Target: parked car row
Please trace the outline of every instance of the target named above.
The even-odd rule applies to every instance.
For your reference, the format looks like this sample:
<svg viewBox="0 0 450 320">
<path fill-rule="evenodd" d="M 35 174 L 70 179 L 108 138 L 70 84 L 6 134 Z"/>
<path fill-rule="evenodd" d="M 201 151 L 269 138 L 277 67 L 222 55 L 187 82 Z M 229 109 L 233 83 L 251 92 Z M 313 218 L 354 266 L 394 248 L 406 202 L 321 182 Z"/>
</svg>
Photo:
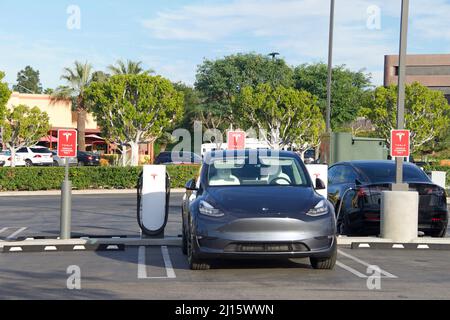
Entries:
<svg viewBox="0 0 450 320">
<path fill-rule="evenodd" d="M 316 179 L 314 184 L 301 158 L 293 152 L 281 151 L 274 158 L 267 151 L 245 150 L 244 152 L 216 151 L 206 153 L 202 161 L 199 177 L 187 182 L 182 204 L 182 252 L 186 254 L 191 269 L 208 269 L 215 259 L 241 259 L 309 258 L 313 269 L 332 269 L 336 261 L 336 234 L 377 236 L 380 232 L 380 213 L 381 191 L 390 189 L 395 180 L 395 161 L 352 161 L 336 163 L 328 169 L 328 199 L 316 191 L 326 188 L 323 181 Z M 419 231 L 434 237 L 444 237 L 448 223 L 448 211 L 445 190 L 432 182 L 422 169 L 411 163 L 403 163 L 403 181 L 408 183 L 410 189 L 419 193 Z"/>
<path fill-rule="evenodd" d="M 42 166 L 64 166 L 66 161 L 58 156 L 56 151 L 47 149 L 49 148 L 38 146 L 33 147 L 24 147 L 17 150 L 15 156 L 15 166 L 19 167 Z M 100 156 L 92 152 L 77 151 L 77 157 L 72 158 L 68 158 L 69 164 L 71 166 L 98 166 L 100 163 Z M 6 167 L 10 167 L 12 162 L 12 156 L 9 150 L 0 152 L 0 166 Z"/>
</svg>

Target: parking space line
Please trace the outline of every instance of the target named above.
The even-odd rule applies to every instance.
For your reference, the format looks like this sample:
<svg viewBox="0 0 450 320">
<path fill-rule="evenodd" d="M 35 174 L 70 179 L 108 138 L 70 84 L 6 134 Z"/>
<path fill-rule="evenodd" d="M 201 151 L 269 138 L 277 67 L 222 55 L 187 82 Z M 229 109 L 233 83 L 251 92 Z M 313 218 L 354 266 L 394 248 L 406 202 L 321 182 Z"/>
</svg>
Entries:
<svg viewBox="0 0 450 320">
<path fill-rule="evenodd" d="M 354 269 L 344 264 L 339 261 L 336 261 L 336 265 L 352 273 L 358 277 L 361 278 L 367 278 L 367 275 L 365 275 Z"/>
<path fill-rule="evenodd" d="M 145 279 L 147 278 L 145 252 L 145 248 L 144 246 L 140 246 L 138 250 L 138 279 Z"/>
<path fill-rule="evenodd" d="M 360 259 L 342 251 L 343 250 L 338 250 L 338 253 L 341 255 L 353 260 L 358 263 L 367 267 L 369 267 L 374 266 Z M 398 278 L 398 277 L 380 268 L 380 273 L 388 278 Z"/>
<path fill-rule="evenodd" d="M 165 277 L 147 277 L 146 252 L 146 246 L 140 246 L 138 250 L 138 271 L 137 273 L 138 279 L 170 279 L 177 278 L 172 264 L 167 246 L 161 246 L 161 251 L 164 262 L 166 273 Z"/>
<path fill-rule="evenodd" d="M 165 265 L 166 270 L 167 278 L 176 278 L 176 277 L 172 264 L 169 254 L 167 246 L 162 246 L 161 249 Z"/>
<path fill-rule="evenodd" d="M 0 234 L 7 230 L 9 228 L 5 227 L 1 229 L 0 230 Z"/>
<path fill-rule="evenodd" d="M 19 229 L 7 237 L 6 236 L 6 240 L 16 239 L 14 238 L 20 233 L 27 229 L 27 227 L 23 227 Z"/>
</svg>

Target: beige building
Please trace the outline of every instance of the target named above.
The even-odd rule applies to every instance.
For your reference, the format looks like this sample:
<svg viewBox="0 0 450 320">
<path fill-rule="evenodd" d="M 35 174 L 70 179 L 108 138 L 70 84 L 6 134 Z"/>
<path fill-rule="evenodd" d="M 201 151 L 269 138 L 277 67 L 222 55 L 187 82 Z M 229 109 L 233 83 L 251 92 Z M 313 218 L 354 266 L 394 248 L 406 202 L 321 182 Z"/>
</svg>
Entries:
<svg viewBox="0 0 450 320">
<path fill-rule="evenodd" d="M 407 55 L 406 62 L 406 83 L 410 84 L 416 81 L 432 89 L 442 91 L 449 102 L 450 102 L 450 54 L 417 54 L 415 55 Z M 384 72 L 384 84 L 385 86 L 398 83 L 398 67 L 399 69 L 398 55 L 385 55 Z"/>
<path fill-rule="evenodd" d="M 44 144 L 52 149 L 56 148 L 57 137 L 58 129 L 77 128 L 77 113 L 72 111 L 70 101 L 61 101 L 55 102 L 51 100 L 51 96 L 42 94 L 26 94 L 17 92 L 13 92 L 7 104 L 8 108 L 22 104 L 31 107 L 37 107 L 48 114 L 50 123 L 52 128 L 48 136 L 41 139 L 40 144 Z M 92 114 L 87 114 L 85 127 L 86 145 L 86 150 L 98 151 L 109 154 L 113 153 L 114 147 L 106 143 L 101 136 L 101 128 L 99 128 Z M 149 143 L 140 145 L 140 156 L 142 160 L 148 157 L 153 160 L 153 144 Z"/>
</svg>

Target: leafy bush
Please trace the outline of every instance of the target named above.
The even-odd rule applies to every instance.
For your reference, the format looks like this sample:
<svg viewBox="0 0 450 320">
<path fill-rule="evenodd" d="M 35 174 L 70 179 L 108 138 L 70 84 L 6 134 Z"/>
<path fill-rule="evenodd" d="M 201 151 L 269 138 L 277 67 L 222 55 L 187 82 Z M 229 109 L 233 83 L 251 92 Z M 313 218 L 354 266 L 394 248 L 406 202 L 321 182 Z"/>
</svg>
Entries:
<svg viewBox="0 0 450 320">
<path fill-rule="evenodd" d="M 72 167 L 70 170 L 70 179 L 73 185 L 73 189 L 124 189 L 135 188 L 139 175 L 142 171 L 142 167 Z M 0 191 L 25 191 L 48 190 L 55 190 L 60 189 L 61 184 L 64 179 L 64 167 L 17 167 L 15 168 L 0 168 Z M 199 166 L 195 165 L 176 165 L 166 167 L 171 179 L 171 188 L 182 188 L 187 181 L 198 174 Z"/>
</svg>

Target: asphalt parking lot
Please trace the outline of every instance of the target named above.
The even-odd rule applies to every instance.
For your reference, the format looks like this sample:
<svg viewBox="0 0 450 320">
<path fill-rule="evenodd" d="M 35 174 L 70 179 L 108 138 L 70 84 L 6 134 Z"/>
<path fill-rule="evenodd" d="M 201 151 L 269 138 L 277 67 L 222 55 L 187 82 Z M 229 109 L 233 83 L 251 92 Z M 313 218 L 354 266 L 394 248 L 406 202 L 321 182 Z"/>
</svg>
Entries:
<svg viewBox="0 0 450 320">
<path fill-rule="evenodd" d="M 207 271 L 190 271 L 179 247 L 142 247 L 133 246 L 121 251 L 25 253 L 0 253 L 0 299 L 238 299 L 450 299 L 450 275 L 448 271 L 450 260 L 450 251 L 374 250 L 352 250 L 347 247 L 339 248 L 338 263 L 333 271 L 312 270 L 308 260 L 232 262 L 220 262 Z M 73 235 L 136 236 L 140 234 L 136 219 L 136 199 L 134 194 L 95 195 L 73 196 Z M 0 197 L 0 240 L 11 240 L 22 237 L 41 236 L 57 236 L 59 231 L 59 197 L 55 196 L 23 197 Z M 172 194 L 169 221 L 165 235 L 174 236 L 180 235 L 180 203 L 182 194 Z M 68 289 L 67 281 L 70 276 L 67 272 L 68 266 L 77 266 L 81 272 L 81 289 Z M 378 266 L 381 276 L 377 289 L 370 285 L 377 282 L 368 270 L 369 266 Z"/>
</svg>

